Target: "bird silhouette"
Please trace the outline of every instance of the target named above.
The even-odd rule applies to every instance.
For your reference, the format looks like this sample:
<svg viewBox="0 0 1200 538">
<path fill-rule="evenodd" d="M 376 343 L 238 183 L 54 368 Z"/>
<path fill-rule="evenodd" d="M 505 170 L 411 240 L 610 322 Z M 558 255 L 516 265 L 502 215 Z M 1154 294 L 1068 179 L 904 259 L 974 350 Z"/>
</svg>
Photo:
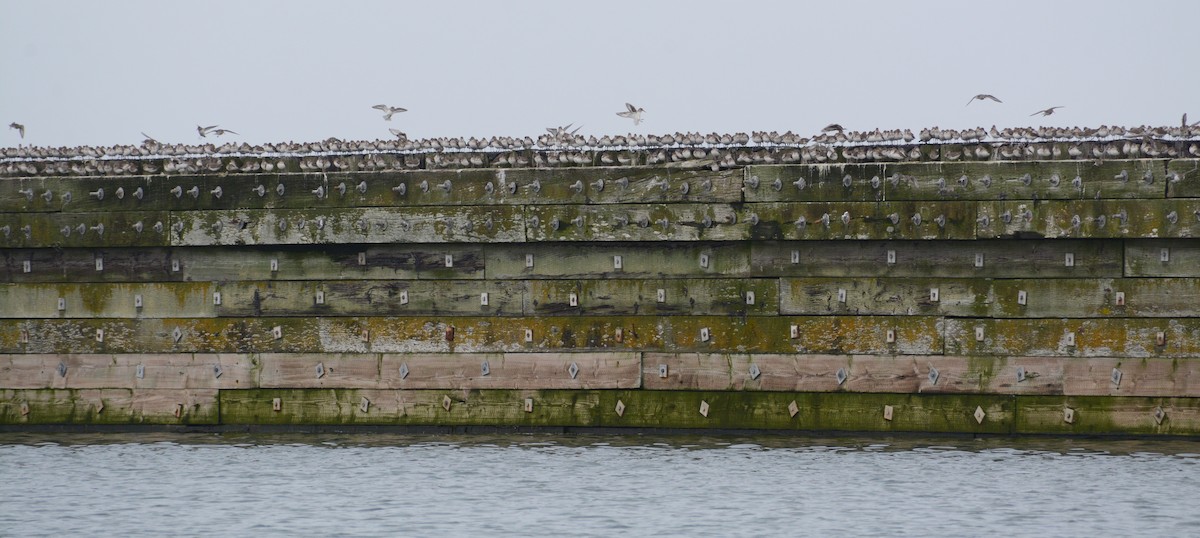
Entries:
<svg viewBox="0 0 1200 538">
<path fill-rule="evenodd" d="M 389 132 L 400 140 L 407 140 L 407 134 L 397 129 L 389 128 Z"/>
<path fill-rule="evenodd" d="M 1063 106 L 1056 106 L 1037 111 L 1029 116 L 1035 116 L 1039 114 L 1043 116 L 1049 116 L 1053 114 L 1056 109 L 1063 108 Z"/>
<path fill-rule="evenodd" d="M 982 101 L 985 100 L 989 100 L 989 99 L 998 103 L 1002 103 L 1002 101 L 994 96 L 990 94 L 977 94 L 968 101 L 967 105 L 969 106 L 973 101 L 978 100 Z"/>
<path fill-rule="evenodd" d="M 839 124 L 832 123 L 822 128 L 821 132 L 844 132 L 844 127 Z"/>
<path fill-rule="evenodd" d="M 218 128 L 217 125 L 205 127 L 198 125 L 197 130 L 200 137 L 206 137 L 209 133 Z"/>
<path fill-rule="evenodd" d="M 235 135 L 240 134 L 231 130 L 218 128 L 212 130 L 211 133 L 215 136 L 221 136 L 227 134 L 233 134 Z"/>
<path fill-rule="evenodd" d="M 630 103 L 626 103 L 626 111 L 615 113 L 620 117 L 632 119 L 635 125 L 641 124 L 642 119 L 642 115 L 645 109 L 636 107 Z"/>
<path fill-rule="evenodd" d="M 398 113 L 402 113 L 407 111 L 407 109 L 399 107 L 392 107 L 388 105 L 383 104 L 379 104 L 372 107 L 371 108 L 382 111 L 384 114 L 383 119 L 386 121 L 391 121 L 393 114 Z"/>
<path fill-rule="evenodd" d="M 13 122 L 9 126 L 10 129 L 14 129 L 18 131 L 20 138 L 24 139 L 25 129 L 25 125 Z"/>
</svg>

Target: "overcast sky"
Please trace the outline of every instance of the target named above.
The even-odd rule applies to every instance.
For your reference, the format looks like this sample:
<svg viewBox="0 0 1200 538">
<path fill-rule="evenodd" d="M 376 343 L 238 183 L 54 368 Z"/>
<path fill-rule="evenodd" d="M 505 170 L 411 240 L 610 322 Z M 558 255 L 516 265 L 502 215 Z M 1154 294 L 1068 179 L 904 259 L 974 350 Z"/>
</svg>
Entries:
<svg viewBox="0 0 1200 538">
<path fill-rule="evenodd" d="M 858 2 L 602 1 L 347 2 L 214 0 L 192 1 L 0 0 L 0 121 L 27 125 L 24 142 L 9 128 L 0 133 L 0 146 L 139 143 L 142 131 L 164 142 L 197 142 L 196 124 L 216 125 L 236 131 L 248 142 L 391 138 L 387 127 L 399 128 L 413 138 L 444 136 L 539 135 L 546 127 L 574 123 L 586 134 L 701 132 L 791 131 L 807 135 L 834 121 L 849 129 L 1049 125 L 1177 125 L 1184 111 L 1200 121 L 1200 1 L 1135 1 Z M 647 110 L 641 126 L 614 115 L 629 101 Z M 409 109 L 388 123 L 370 106 L 383 103 Z M 992 93 L 1004 101 L 965 103 L 976 93 Z M 1052 116 L 1033 118 L 1028 114 L 1049 106 L 1065 106 Z"/>
</svg>

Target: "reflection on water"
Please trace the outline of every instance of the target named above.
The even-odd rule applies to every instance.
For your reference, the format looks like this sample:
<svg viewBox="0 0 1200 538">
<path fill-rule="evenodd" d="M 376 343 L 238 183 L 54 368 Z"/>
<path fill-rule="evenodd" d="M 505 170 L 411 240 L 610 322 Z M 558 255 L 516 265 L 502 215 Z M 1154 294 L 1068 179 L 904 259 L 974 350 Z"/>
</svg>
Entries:
<svg viewBox="0 0 1200 538">
<path fill-rule="evenodd" d="M 757 535 L 1085 535 L 1200 535 L 1200 511 L 1193 509 L 1200 494 L 1200 442 L 981 438 L 854 438 L 607 435 L 344 435 L 152 434 L 56 435 L 0 433 L 0 534 L 171 535 L 227 534 L 376 535 Z"/>
</svg>

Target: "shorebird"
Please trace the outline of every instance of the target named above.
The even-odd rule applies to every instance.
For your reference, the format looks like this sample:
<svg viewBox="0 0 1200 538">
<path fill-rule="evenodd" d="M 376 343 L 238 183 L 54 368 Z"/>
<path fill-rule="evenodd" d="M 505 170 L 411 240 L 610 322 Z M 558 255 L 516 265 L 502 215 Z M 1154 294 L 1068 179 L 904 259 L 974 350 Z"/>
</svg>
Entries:
<svg viewBox="0 0 1200 538">
<path fill-rule="evenodd" d="M 978 100 L 982 101 L 985 100 L 989 100 L 989 99 L 998 103 L 1002 103 L 1002 101 L 994 96 L 990 94 L 977 94 L 968 101 L 967 105 L 971 104 L 973 101 Z"/>
<path fill-rule="evenodd" d="M 234 135 L 240 134 L 231 130 L 225 129 L 216 128 L 210 132 L 215 136 L 221 136 L 227 134 L 236 134 Z"/>
<path fill-rule="evenodd" d="M 197 130 L 200 137 L 205 137 L 213 130 L 219 127 L 215 125 L 213 126 L 203 127 L 198 124 Z"/>
<path fill-rule="evenodd" d="M 402 140 L 402 141 L 407 140 L 407 134 L 397 129 L 389 128 L 389 132 L 393 135 L 397 137 L 397 139 Z"/>
<path fill-rule="evenodd" d="M 643 114 L 645 109 L 636 107 L 629 103 L 624 104 L 628 110 L 616 113 L 620 117 L 632 119 L 635 125 L 641 124 Z"/>
<path fill-rule="evenodd" d="M 155 143 L 159 142 L 154 138 L 147 134 L 143 132 L 140 133 L 144 138 L 143 144 Z"/>
<path fill-rule="evenodd" d="M 832 123 L 822 128 L 821 132 L 825 133 L 830 132 L 839 132 L 839 133 L 844 131 L 844 127 L 839 124 Z"/>
<path fill-rule="evenodd" d="M 23 138 L 25 133 L 25 125 L 13 122 L 9 126 L 10 129 L 14 129 L 18 131 L 20 138 L 24 139 Z"/>
<path fill-rule="evenodd" d="M 383 119 L 386 121 L 391 121 L 393 114 L 398 113 L 402 113 L 407 111 L 407 109 L 399 107 L 392 107 L 384 104 L 380 104 L 372 107 L 371 108 L 379 110 L 384 113 Z"/>
<path fill-rule="evenodd" d="M 1045 109 L 1037 111 L 1029 116 L 1035 116 L 1039 114 L 1043 116 L 1048 116 L 1053 114 L 1055 110 L 1059 108 L 1063 108 L 1063 106 L 1056 106 Z"/>
</svg>

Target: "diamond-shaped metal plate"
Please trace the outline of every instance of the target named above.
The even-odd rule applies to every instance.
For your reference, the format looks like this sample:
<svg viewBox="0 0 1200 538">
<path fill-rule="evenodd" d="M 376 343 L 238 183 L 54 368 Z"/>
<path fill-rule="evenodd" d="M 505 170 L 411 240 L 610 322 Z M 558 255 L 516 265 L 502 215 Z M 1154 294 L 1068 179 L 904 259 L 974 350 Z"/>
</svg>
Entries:
<svg viewBox="0 0 1200 538">
<path fill-rule="evenodd" d="M 181 339 L 183 334 L 180 328 L 177 327 L 173 330 L 172 335 L 174 341 L 178 343 Z"/>
<path fill-rule="evenodd" d="M 315 366 L 315 374 L 317 379 L 321 378 L 326 374 L 324 364 L 320 362 Z"/>
<path fill-rule="evenodd" d="M 708 403 L 702 400 L 700 406 L 699 411 L 702 416 L 707 417 L 709 412 L 710 407 Z"/>
<path fill-rule="evenodd" d="M 1117 368 L 1113 368 L 1110 378 L 1111 382 L 1115 387 L 1119 387 L 1123 375 L 1121 371 Z"/>
<path fill-rule="evenodd" d="M 615 407 L 615 411 L 619 416 L 623 416 L 623 414 L 626 408 L 625 404 L 619 399 Z"/>
<path fill-rule="evenodd" d="M 838 369 L 835 375 L 838 385 L 842 385 L 848 377 L 848 373 L 844 367 Z"/>
<path fill-rule="evenodd" d="M 145 368 L 143 364 L 138 364 L 136 367 L 135 374 L 138 379 L 144 378 Z"/>
<path fill-rule="evenodd" d="M 443 397 L 442 406 L 446 411 L 450 411 L 452 401 L 448 395 Z"/>
<path fill-rule="evenodd" d="M 1166 415 L 1165 412 L 1161 406 L 1157 406 L 1153 412 L 1153 416 L 1156 424 L 1161 424 L 1164 419 Z"/>
<path fill-rule="evenodd" d="M 402 379 L 406 379 L 410 372 L 409 368 L 407 363 L 402 363 L 399 369 L 399 373 Z"/>
<path fill-rule="evenodd" d="M 797 402 L 794 400 L 789 403 L 787 408 L 789 413 L 789 417 L 794 417 L 798 414 L 799 408 Z"/>
<path fill-rule="evenodd" d="M 223 369 L 221 365 L 220 364 L 216 364 L 213 366 L 213 370 L 214 378 L 220 378 L 223 374 Z"/>
<path fill-rule="evenodd" d="M 486 376 L 490 375 L 490 366 L 489 362 L 485 360 L 486 361 L 482 361 L 480 368 L 482 376 Z"/>
<path fill-rule="evenodd" d="M 981 406 L 977 406 L 977 407 L 974 413 L 974 417 L 977 422 L 981 424 L 987 414 L 984 411 Z"/>
<path fill-rule="evenodd" d="M 1073 423 L 1075 418 L 1075 410 L 1068 407 L 1064 409 L 1063 419 L 1067 423 Z"/>
<path fill-rule="evenodd" d="M 756 380 L 761 376 L 761 370 L 757 364 L 751 364 L 749 370 L 749 374 L 752 380 Z"/>
<path fill-rule="evenodd" d="M 579 367 L 576 362 L 572 362 L 568 368 L 568 372 L 571 378 L 574 379 L 576 378 L 579 372 Z"/>
<path fill-rule="evenodd" d="M 361 397 L 359 408 L 362 413 L 367 413 L 369 409 L 370 403 L 369 399 L 365 397 Z"/>
<path fill-rule="evenodd" d="M 57 372 L 60 377 L 65 377 L 67 371 L 67 367 L 65 363 L 64 362 L 60 362 L 57 367 Z"/>
<path fill-rule="evenodd" d="M 664 378 L 668 377 L 668 366 L 665 364 L 658 364 L 658 373 L 660 378 Z"/>
<path fill-rule="evenodd" d="M 1021 366 L 1017 368 L 1016 373 L 1017 382 L 1023 382 L 1027 377 L 1025 367 Z"/>
<path fill-rule="evenodd" d="M 936 385 L 940 374 L 936 368 L 930 366 L 928 376 L 930 383 Z"/>
<path fill-rule="evenodd" d="M 883 411 L 883 418 L 887 421 L 892 421 L 894 414 L 894 410 L 893 406 L 889 405 L 885 405 Z"/>
</svg>

